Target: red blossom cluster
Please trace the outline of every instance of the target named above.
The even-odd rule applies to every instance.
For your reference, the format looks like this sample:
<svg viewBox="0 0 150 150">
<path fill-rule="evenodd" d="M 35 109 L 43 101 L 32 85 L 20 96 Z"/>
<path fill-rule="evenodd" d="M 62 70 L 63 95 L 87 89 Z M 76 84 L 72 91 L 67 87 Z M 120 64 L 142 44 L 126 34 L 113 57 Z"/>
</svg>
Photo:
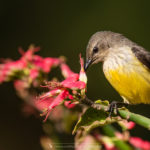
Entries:
<svg viewBox="0 0 150 150">
<path fill-rule="evenodd" d="M 118 131 L 115 131 L 114 133 L 114 137 L 113 136 L 111 137 L 103 135 L 104 134 L 96 133 L 94 134 L 94 138 L 98 140 L 103 146 L 104 144 L 105 149 L 108 150 L 118 150 L 118 149 L 114 143 L 114 139 L 117 141 L 118 140 L 124 141 L 130 143 L 134 148 L 142 150 L 150 150 L 150 143 L 149 141 L 145 141 L 139 137 L 133 137 L 129 134 L 128 130 L 130 130 L 134 128 L 135 127 L 135 123 L 131 121 L 128 122 L 126 119 L 124 122 L 121 123 L 124 123 L 124 127 L 125 125 L 127 130 L 126 130 L 122 133 Z"/>
<path fill-rule="evenodd" d="M 25 52 L 21 49 L 19 50 L 22 55 L 22 57 L 18 60 L 14 61 L 9 59 L 3 60 L 3 63 L 0 64 L 0 83 L 5 82 L 3 81 L 8 81 L 16 79 L 22 80 L 26 80 L 26 81 L 31 83 L 38 78 L 40 78 L 41 74 L 44 73 L 46 74 L 50 72 L 51 68 L 59 65 L 60 63 L 61 65 L 62 60 L 58 58 L 54 58 L 48 57 L 44 58 L 38 55 L 33 54 L 38 51 L 39 51 L 40 48 L 38 47 L 29 46 L 31 47 Z"/>
<path fill-rule="evenodd" d="M 35 52 L 39 51 L 39 47 L 35 47 L 31 46 L 25 53 L 21 48 L 20 52 L 22 56 L 19 60 L 14 61 L 9 59 L 4 60 L 0 65 L 0 83 L 7 81 L 14 81 L 14 86 L 17 91 L 22 98 L 37 109 L 44 112 L 42 115 L 46 115 L 45 120 L 47 119 L 51 111 L 58 105 L 63 104 L 68 108 L 72 108 L 78 103 L 80 99 L 85 98 L 87 79 L 86 74 L 84 70 L 84 64 L 83 60 L 80 55 L 80 60 L 81 68 L 80 73 L 74 73 L 65 62 L 62 58 L 56 58 L 48 57 L 44 58 L 38 55 L 35 55 Z M 145 141 L 138 137 L 132 137 L 127 130 L 131 130 L 135 126 L 135 122 L 129 122 L 126 120 L 122 120 L 117 123 L 123 128 L 123 133 L 118 131 L 114 133 L 114 137 L 110 137 L 102 134 L 97 133 L 93 135 L 86 136 L 77 148 L 77 150 L 83 149 L 83 147 L 91 146 L 90 141 L 95 149 L 100 144 L 104 146 L 106 150 L 118 150 L 114 143 L 114 139 L 124 141 L 130 143 L 134 147 L 138 149 L 145 150 L 150 150 L 150 142 Z M 57 66 L 60 67 L 61 72 L 65 80 L 59 82 L 58 80 L 47 81 L 47 76 L 50 72 L 52 68 Z M 49 91 L 36 98 L 36 95 L 32 95 L 30 92 L 30 88 L 37 88 L 44 83 L 46 84 L 40 87 L 49 89 L 47 90 Z M 31 108 L 26 107 L 27 111 L 33 112 Z"/>
<path fill-rule="evenodd" d="M 123 120 L 118 122 L 121 127 L 126 130 L 126 129 L 130 130 L 134 128 L 135 127 L 135 123 L 131 121 Z"/>
<path fill-rule="evenodd" d="M 44 94 L 40 96 L 38 101 L 36 101 L 36 105 L 39 109 L 43 110 L 41 109 L 45 110 L 43 114 L 44 115 L 46 115 L 46 120 L 48 116 L 52 109 L 64 102 L 64 105 L 69 108 L 73 108 L 78 100 L 84 97 L 85 95 L 86 81 L 87 83 L 86 73 L 85 75 L 83 64 L 83 60 L 80 55 L 80 58 L 81 70 L 79 74 L 72 72 L 71 70 L 66 64 L 62 63 L 61 66 L 62 74 L 64 75 L 65 79 L 64 81 L 60 82 L 53 81 L 49 82 L 47 82 L 45 87 L 49 89 L 49 92 L 45 93 Z"/>
<path fill-rule="evenodd" d="M 129 141 L 131 145 L 132 145 L 136 148 L 138 148 L 142 150 L 150 150 L 150 142 L 149 141 L 145 141 L 138 137 L 131 137 Z"/>
<path fill-rule="evenodd" d="M 65 62 L 64 60 L 65 59 L 48 57 L 44 58 L 40 56 L 35 54 L 35 52 L 39 51 L 39 47 L 36 47 L 30 46 L 28 50 L 25 52 L 21 49 L 19 50 L 21 54 L 22 55 L 20 59 L 15 61 L 11 60 L 3 60 L 3 63 L 0 64 L 0 83 L 4 82 L 5 81 L 14 81 L 14 86 L 17 91 L 22 98 L 29 97 L 30 97 L 30 102 L 28 102 L 41 111 L 44 111 L 43 115 L 46 115 L 46 120 L 51 110 L 63 102 L 65 106 L 69 108 L 73 108 L 75 105 L 76 101 L 85 96 L 85 91 L 87 79 L 84 70 L 83 64 L 83 60 L 80 55 L 81 70 L 79 74 L 73 72 Z M 61 70 L 61 72 L 65 79 L 63 79 L 65 80 L 60 82 L 56 81 L 44 82 L 46 83 L 45 87 L 49 89 L 49 91 L 43 94 L 36 99 L 34 95 L 29 94 L 28 90 L 32 87 L 36 88 L 37 87 L 45 81 L 48 79 L 44 76 L 50 72 L 52 68 L 58 66 L 59 66 Z"/>
</svg>

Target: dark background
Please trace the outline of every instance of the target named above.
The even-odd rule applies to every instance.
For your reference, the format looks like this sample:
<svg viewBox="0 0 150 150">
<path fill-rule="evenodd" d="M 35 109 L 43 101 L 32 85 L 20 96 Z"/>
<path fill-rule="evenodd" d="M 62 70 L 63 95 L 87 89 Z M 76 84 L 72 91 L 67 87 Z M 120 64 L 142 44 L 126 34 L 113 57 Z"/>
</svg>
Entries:
<svg viewBox="0 0 150 150">
<path fill-rule="evenodd" d="M 90 36 L 97 31 L 108 30 L 121 33 L 149 50 L 150 50 L 150 1 L 142 0 L 122 0 L 124 1 L 117 0 L 113 1 L 99 0 L 81 0 L 83 1 L 65 0 L 43 0 L 45 1 L 37 0 L 0 0 L 0 7 L 0 57 L 5 58 L 10 57 L 14 59 L 20 58 L 17 50 L 20 45 L 26 50 L 31 43 L 41 47 L 40 55 L 44 56 L 53 56 L 57 57 L 63 55 L 67 57 L 69 66 L 75 71 L 78 72 L 80 67 L 78 56 L 81 52 L 84 57 L 87 43 Z M 32 116 L 28 118 L 23 117 L 21 110 L 22 101 L 17 97 L 11 84 L 7 83 L 0 85 L 0 148 L 2 150 L 40 150 L 39 137 L 43 134 L 41 126 L 42 122 Z M 99 64 L 92 67 L 88 72 L 88 96 L 93 99 L 102 98 L 100 99 L 118 100 L 122 100 L 117 93 L 109 84 L 106 80 L 102 72 L 101 65 Z M 137 106 L 130 106 L 129 109 L 140 114 L 143 114 L 150 117 L 149 105 L 139 105 Z M 133 131 L 133 135 L 141 136 L 145 139 L 150 140 L 150 134 L 147 130 L 137 126 Z"/>
</svg>

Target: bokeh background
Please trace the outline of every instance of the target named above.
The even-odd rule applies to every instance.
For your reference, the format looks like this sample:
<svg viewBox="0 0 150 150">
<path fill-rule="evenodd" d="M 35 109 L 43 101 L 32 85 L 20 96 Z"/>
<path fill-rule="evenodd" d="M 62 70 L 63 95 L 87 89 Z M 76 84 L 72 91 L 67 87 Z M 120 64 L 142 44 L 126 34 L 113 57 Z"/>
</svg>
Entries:
<svg viewBox="0 0 150 150">
<path fill-rule="evenodd" d="M 68 63 L 74 71 L 78 72 L 80 67 L 78 57 L 80 52 L 84 57 L 87 43 L 91 35 L 97 31 L 108 30 L 121 33 L 144 47 L 148 50 L 150 50 L 150 9 L 149 10 L 150 1 L 142 0 L 122 0 L 124 1 L 117 0 L 113 1 L 103 0 L 84 0 L 80 1 L 76 0 L 69 1 L 65 0 L 61 1 L 62 0 L 43 0 L 45 1 L 37 0 L 1 0 L 0 3 L 0 57 L 5 58 L 10 57 L 14 59 L 20 58 L 17 50 L 20 45 L 23 49 L 27 49 L 30 44 L 34 44 L 41 47 L 40 55 L 57 57 L 63 55 L 67 57 Z M 33 116 L 29 117 L 24 117 L 21 111 L 22 101 L 17 96 L 11 84 L 7 83 L 0 85 L 0 150 L 41 150 L 39 138 L 43 133 L 41 125 L 42 121 Z M 99 99 L 97 98 L 112 100 L 122 100 L 117 93 L 109 84 L 106 80 L 102 72 L 101 65 L 99 64 L 92 67 L 88 72 L 88 97 L 94 100 Z M 134 106 L 130 106 L 129 109 L 137 113 L 150 117 L 149 105 L 138 105 Z M 141 136 L 145 139 L 150 139 L 150 132 L 138 126 L 131 132 L 135 135 Z"/>
</svg>

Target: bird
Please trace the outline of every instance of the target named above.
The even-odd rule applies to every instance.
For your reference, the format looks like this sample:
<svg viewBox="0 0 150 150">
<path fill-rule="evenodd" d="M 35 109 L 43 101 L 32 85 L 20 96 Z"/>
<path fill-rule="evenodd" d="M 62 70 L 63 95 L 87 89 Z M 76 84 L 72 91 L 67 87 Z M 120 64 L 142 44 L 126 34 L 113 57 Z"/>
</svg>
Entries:
<svg viewBox="0 0 150 150">
<path fill-rule="evenodd" d="M 130 104 L 139 104 L 143 103 L 146 104 L 150 104 L 150 52 L 146 51 L 143 47 L 130 40 L 123 35 L 122 34 L 109 31 L 99 31 L 92 35 L 87 45 L 86 52 L 86 60 L 84 68 L 85 68 L 85 72 L 91 65 L 98 63 L 102 63 L 102 67 L 104 74 L 106 78 L 112 86 L 120 95 L 123 99 L 123 103 Z"/>
</svg>

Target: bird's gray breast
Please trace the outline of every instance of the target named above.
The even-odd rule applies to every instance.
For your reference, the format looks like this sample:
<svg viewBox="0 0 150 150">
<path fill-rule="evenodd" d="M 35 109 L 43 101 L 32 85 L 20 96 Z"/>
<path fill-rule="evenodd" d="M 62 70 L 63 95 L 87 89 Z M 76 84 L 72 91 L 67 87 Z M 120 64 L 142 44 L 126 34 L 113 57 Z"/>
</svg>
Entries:
<svg viewBox="0 0 150 150">
<path fill-rule="evenodd" d="M 130 47 L 119 47 L 121 48 L 116 48 L 115 50 L 115 48 L 111 50 L 110 51 L 108 55 L 104 61 L 103 65 L 103 69 L 104 73 L 110 70 L 114 70 L 120 68 L 120 67 L 125 69 L 126 68 L 127 70 L 127 66 L 130 71 L 130 67 L 134 64 L 135 64 L 136 59 L 132 52 Z"/>
</svg>

